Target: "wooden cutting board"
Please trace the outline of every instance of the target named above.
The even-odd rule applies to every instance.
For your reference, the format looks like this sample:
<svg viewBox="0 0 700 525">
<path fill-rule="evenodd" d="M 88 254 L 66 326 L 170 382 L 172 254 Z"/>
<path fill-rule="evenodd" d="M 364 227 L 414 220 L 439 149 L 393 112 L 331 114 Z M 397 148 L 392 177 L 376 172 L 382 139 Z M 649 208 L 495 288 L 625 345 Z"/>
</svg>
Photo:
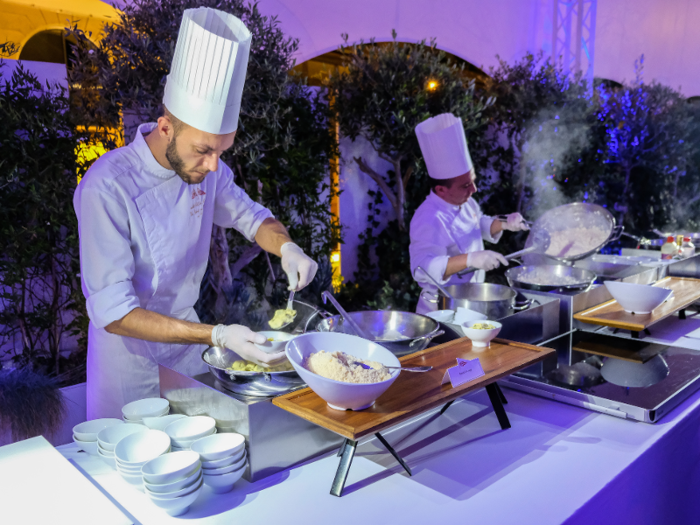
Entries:
<svg viewBox="0 0 700 525">
<path fill-rule="evenodd" d="M 634 314 L 626 312 L 616 300 L 611 300 L 575 314 L 573 319 L 586 323 L 639 332 L 687 307 L 700 299 L 700 279 L 673 277 L 666 277 L 652 285 L 672 289 L 674 293 L 673 299 L 665 302 L 649 314 Z"/>
<path fill-rule="evenodd" d="M 485 351 L 473 352 L 470 339 L 463 338 L 400 358 L 402 366 L 432 366 L 433 370 L 426 373 L 401 372 L 397 379 L 372 407 L 359 411 L 341 411 L 330 408 L 324 400 L 308 388 L 274 398 L 273 403 L 281 408 L 320 426 L 353 440 L 378 432 L 481 388 L 497 380 L 545 359 L 556 351 L 552 349 L 503 340 L 495 339 Z M 456 366 L 456 358 L 470 359 L 478 358 L 486 375 L 454 389 L 450 383 L 440 385 L 446 369 Z"/>
</svg>

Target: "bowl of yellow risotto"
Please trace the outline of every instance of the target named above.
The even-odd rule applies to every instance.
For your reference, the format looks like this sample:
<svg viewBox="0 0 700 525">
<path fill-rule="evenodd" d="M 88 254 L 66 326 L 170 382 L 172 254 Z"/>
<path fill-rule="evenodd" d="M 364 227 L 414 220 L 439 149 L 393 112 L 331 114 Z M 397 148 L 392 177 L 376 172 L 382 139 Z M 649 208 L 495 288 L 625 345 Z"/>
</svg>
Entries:
<svg viewBox="0 0 700 525">
<path fill-rule="evenodd" d="M 473 351 L 480 351 L 490 347 L 490 341 L 496 337 L 502 328 L 501 324 L 494 321 L 486 320 L 484 321 L 469 321 L 462 324 L 462 329 L 466 337 L 472 341 L 472 347 Z"/>
</svg>

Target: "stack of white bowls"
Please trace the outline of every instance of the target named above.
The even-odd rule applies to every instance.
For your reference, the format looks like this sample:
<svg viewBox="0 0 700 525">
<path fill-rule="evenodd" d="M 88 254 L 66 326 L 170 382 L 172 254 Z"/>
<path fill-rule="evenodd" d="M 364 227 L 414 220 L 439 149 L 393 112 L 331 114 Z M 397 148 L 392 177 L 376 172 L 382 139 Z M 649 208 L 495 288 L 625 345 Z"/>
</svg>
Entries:
<svg viewBox="0 0 700 525">
<path fill-rule="evenodd" d="M 124 425 L 121 420 L 113 418 L 103 418 L 83 422 L 73 427 L 73 440 L 80 449 L 91 455 L 98 455 L 98 434 L 105 429 L 117 425 Z"/>
<path fill-rule="evenodd" d="M 141 469 L 147 462 L 160 456 L 170 451 L 170 439 L 167 434 L 158 430 L 146 429 L 145 431 L 132 434 L 120 440 L 114 450 L 117 470 L 126 481 L 143 490 L 143 480 Z"/>
<path fill-rule="evenodd" d="M 171 414 L 158 417 L 146 417 L 142 419 L 142 424 L 149 428 L 157 430 L 164 430 L 171 423 L 177 420 L 182 418 L 186 418 L 187 416 L 183 414 Z"/>
<path fill-rule="evenodd" d="M 242 435 L 234 433 L 222 433 L 209 436 L 196 441 L 191 445 L 191 450 L 198 453 L 202 459 L 203 481 L 215 492 L 221 493 L 230 491 L 243 474 L 246 467 L 246 460 L 245 439 Z"/>
<path fill-rule="evenodd" d="M 199 453 L 188 451 L 179 451 L 165 454 L 144 464 L 142 471 L 144 487 L 146 493 L 153 503 L 172 516 L 176 516 L 186 513 L 191 505 L 198 497 L 202 489 L 202 471 Z"/>
<path fill-rule="evenodd" d="M 197 440 L 210 435 L 216 433 L 216 424 L 215 419 L 207 416 L 193 416 L 179 419 L 168 425 L 165 430 L 172 442 L 173 451 L 184 450 L 189 450 L 190 446 Z"/>
<path fill-rule="evenodd" d="M 128 423 L 143 424 L 143 419 L 153 417 L 162 417 L 168 414 L 170 408 L 168 400 L 160 398 L 146 398 L 129 403 L 122 408 L 123 420 Z"/>
<path fill-rule="evenodd" d="M 99 432 L 97 436 L 97 455 L 106 463 L 111 467 L 116 469 L 116 461 L 114 451 L 117 444 L 126 437 L 135 433 L 141 433 L 148 430 L 142 425 L 136 424 L 125 424 L 120 421 L 121 424 L 108 427 Z"/>
</svg>

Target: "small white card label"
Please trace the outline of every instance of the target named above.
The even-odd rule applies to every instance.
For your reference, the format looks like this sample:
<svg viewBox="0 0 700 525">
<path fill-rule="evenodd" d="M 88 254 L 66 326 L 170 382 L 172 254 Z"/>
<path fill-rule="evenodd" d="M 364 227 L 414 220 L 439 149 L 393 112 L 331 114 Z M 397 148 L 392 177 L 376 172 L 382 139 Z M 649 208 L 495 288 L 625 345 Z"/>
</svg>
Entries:
<svg viewBox="0 0 700 525">
<path fill-rule="evenodd" d="M 485 375 L 485 374 L 478 358 L 472 360 L 468 360 L 457 358 L 457 366 L 449 368 L 444 375 L 441 384 L 446 384 L 448 381 L 451 382 L 453 388 Z"/>
</svg>

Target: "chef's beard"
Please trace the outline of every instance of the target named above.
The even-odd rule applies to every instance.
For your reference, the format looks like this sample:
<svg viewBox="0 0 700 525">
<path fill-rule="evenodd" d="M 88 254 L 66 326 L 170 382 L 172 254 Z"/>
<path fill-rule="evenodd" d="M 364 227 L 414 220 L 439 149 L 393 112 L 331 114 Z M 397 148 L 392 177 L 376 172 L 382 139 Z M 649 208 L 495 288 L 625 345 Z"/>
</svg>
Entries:
<svg viewBox="0 0 700 525">
<path fill-rule="evenodd" d="M 196 180 L 186 171 L 185 163 L 177 151 L 176 142 L 176 137 L 174 136 L 172 141 L 168 144 L 165 155 L 171 167 L 182 180 L 189 185 L 198 184 L 203 181 L 206 174 L 196 173 L 203 178 Z"/>
</svg>

